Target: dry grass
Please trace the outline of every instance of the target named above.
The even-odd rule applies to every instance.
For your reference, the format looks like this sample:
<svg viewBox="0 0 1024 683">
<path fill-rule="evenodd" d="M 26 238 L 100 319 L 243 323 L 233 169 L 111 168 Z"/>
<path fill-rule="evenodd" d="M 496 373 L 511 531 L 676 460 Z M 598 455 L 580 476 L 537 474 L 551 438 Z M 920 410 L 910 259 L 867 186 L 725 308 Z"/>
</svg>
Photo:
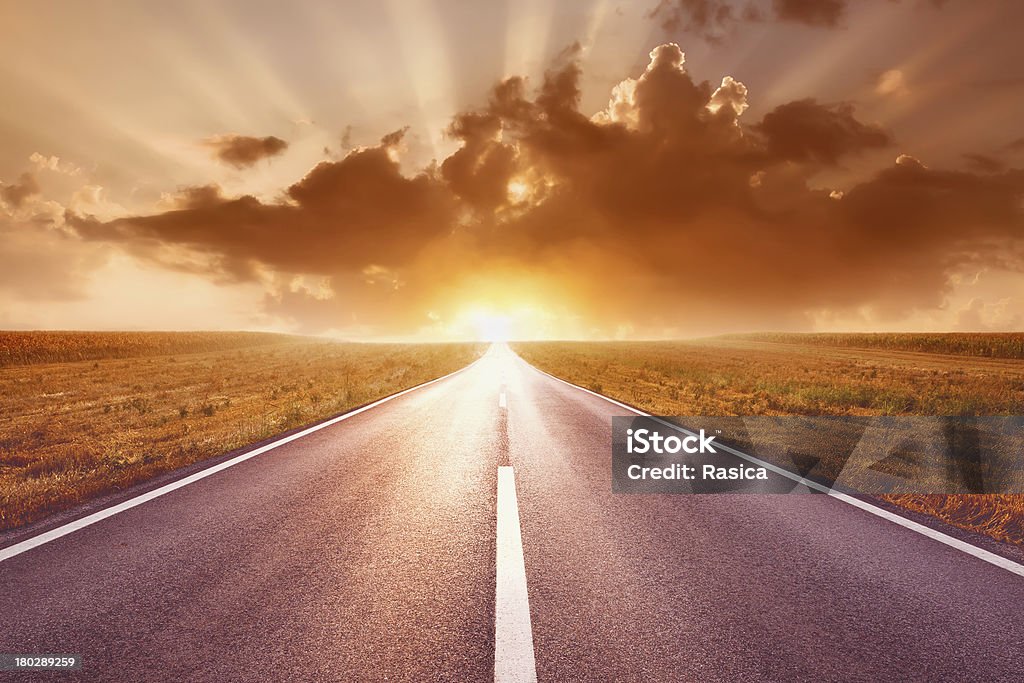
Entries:
<svg viewBox="0 0 1024 683">
<path fill-rule="evenodd" d="M 224 351 L 238 348 L 280 344 L 301 340 L 301 338 L 284 335 L 254 332 L 114 332 L 0 331 L 0 368 L 17 365 L 147 357 L 178 354 Z"/>
<path fill-rule="evenodd" d="M 44 333 L 38 353 L 20 352 L 30 362 L 64 348 L 75 357 L 94 358 L 96 354 L 83 339 L 95 339 L 114 359 L 9 366 L 0 370 L 0 529 L 15 527 L 97 496 L 126 487 L 153 476 L 316 421 L 460 368 L 478 357 L 483 348 L 476 345 L 360 345 L 272 335 L 186 333 L 67 335 Z M 0 337 L 0 349 L 12 338 L 6 333 Z M 169 348 L 175 355 L 160 355 Z"/>
<path fill-rule="evenodd" d="M 834 334 L 819 333 L 809 334 L 781 333 L 760 333 L 744 335 L 733 335 L 722 338 L 729 339 L 851 348 L 879 349 L 1011 359 L 1024 359 L 1024 333 L 880 333 Z"/>
<path fill-rule="evenodd" d="M 761 335 L 682 342 L 568 343 L 516 343 L 515 350 L 532 364 L 572 382 L 626 402 L 655 415 L 1024 415 L 1024 361 L 1016 357 L 990 357 L 1012 353 L 1012 343 L 1020 343 L 1023 335 L 950 335 L 946 344 L 936 335 L 849 335 L 844 347 L 844 335 Z M 889 501 L 939 518 L 960 527 L 984 533 L 999 540 L 1024 545 L 1024 496 L 1003 495 L 947 496 L 888 496 Z M 929 346 L 964 355 L 915 351 L 927 337 Z M 966 354 L 971 347 L 978 353 L 973 357 Z"/>
</svg>

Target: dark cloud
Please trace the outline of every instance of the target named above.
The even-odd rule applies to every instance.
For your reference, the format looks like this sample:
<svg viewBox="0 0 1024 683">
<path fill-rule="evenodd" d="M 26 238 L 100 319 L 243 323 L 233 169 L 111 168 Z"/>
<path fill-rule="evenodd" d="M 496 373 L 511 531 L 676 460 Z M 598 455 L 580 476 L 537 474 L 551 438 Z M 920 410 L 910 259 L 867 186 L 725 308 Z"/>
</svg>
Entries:
<svg viewBox="0 0 1024 683">
<path fill-rule="evenodd" d="M 448 130 L 449 135 L 462 142 L 462 147 L 443 162 L 441 166 L 442 175 L 456 195 L 475 208 L 492 211 L 506 202 L 509 182 L 516 165 L 516 152 L 513 146 L 501 143 L 502 121 L 497 115 L 490 113 L 465 113 L 457 116 Z"/>
<path fill-rule="evenodd" d="M 765 115 L 762 121 L 755 129 L 765 137 L 768 153 L 778 159 L 803 162 L 812 161 L 830 165 L 836 164 L 843 156 L 870 149 L 886 147 L 892 143 L 890 136 L 880 127 L 863 123 L 855 118 L 853 105 L 845 104 L 828 106 L 820 104 L 812 99 L 805 99 L 781 105 Z"/>
<path fill-rule="evenodd" d="M 222 162 L 240 169 L 250 167 L 263 159 L 267 159 L 281 154 L 287 149 L 288 145 L 286 141 L 274 136 L 261 137 L 255 137 L 236 135 L 222 135 L 206 139 L 203 143 L 212 150 L 215 158 Z"/>
<path fill-rule="evenodd" d="M 733 25 L 740 21 L 761 21 L 763 12 L 752 2 L 735 2 L 731 0 L 661 0 L 649 16 L 657 20 L 665 31 L 672 34 L 682 31 L 699 35 L 713 42 L 718 42 Z"/>
<path fill-rule="evenodd" d="M 847 0 L 773 0 L 772 5 L 775 16 L 780 20 L 797 22 L 813 26 L 833 27 L 838 24 L 846 9 Z"/>
<path fill-rule="evenodd" d="M 33 174 L 26 172 L 19 177 L 18 182 L 4 185 L 0 185 L 0 198 L 9 206 L 16 209 L 21 207 L 27 199 L 40 193 L 40 188 Z"/>
<path fill-rule="evenodd" d="M 187 189 L 180 201 L 182 208 L 151 216 L 124 218 L 104 223 L 90 218 L 70 216 L 69 221 L 86 239 L 176 245 L 222 257 L 225 265 L 238 275 L 250 274 L 255 263 L 289 273 L 331 273 L 348 268 L 361 268 L 368 264 L 396 265 L 405 263 L 425 242 L 442 236 L 451 229 L 455 204 L 439 179 L 427 171 L 411 178 L 402 175 L 392 153 L 402 134 L 386 135 L 380 146 L 353 151 L 339 162 L 322 162 L 285 191 L 283 203 L 266 204 L 251 196 L 226 199 L 214 188 Z"/>
<path fill-rule="evenodd" d="M 652 17 L 658 20 L 665 31 L 672 33 L 683 31 L 693 33 L 715 42 L 721 40 L 735 24 L 743 22 L 759 22 L 767 19 L 823 27 L 835 27 L 844 15 L 848 4 L 847 0 L 773 0 L 768 7 L 751 0 L 662 0 L 651 13 Z"/>
<path fill-rule="evenodd" d="M 580 66 L 571 60 L 549 71 L 535 92 L 518 76 L 498 83 L 481 109 L 456 114 L 448 130 L 461 147 L 439 165 L 403 176 L 395 159 L 402 135 L 387 135 L 378 146 L 356 149 L 339 161 L 320 163 L 273 204 L 196 189 L 172 212 L 105 222 L 73 216 L 70 221 L 84 238 L 128 245 L 169 245 L 205 255 L 220 276 L 258 279 L 272 273 L 265 309 L 315 330 L 353 326 L 376 332 L 408 333 L 436 319 L 450 320 L 460 304 L 509 292 L 573 312 L 606 334 L 625 324 L 638 335 L 667 329 L 682 333 L 803 326 L 809 313 L 872 310 L 891 317 L 941 305 L 957 271 L 988 266 L 1024 271 L 1023 171 L 989 169 L 984 173 L 936 170 L 906 155 L 861 182 L 840 188 L 817 187 L 814 175 L 861 152 L 894 144 L 886 131 L 858 119 L 852 105 L 799 100 L 775 108 L 758 122 L 744 123 L 748 94 L 742 83 L 727 76 L 718 86 L 692 80 L 678 45 L 656 47 L 645 72 L 616 86 L 607 109 L 591 117 L 580 111 Z"/>
<path fill-rule="evenodd" d="M 221 188 L 217 185 L 207 185 L 203 186 L 195 186 L 182 188 L 173 198 L 173 202 L 176 208 L 187 209 L 197 209 L 208 208 L 224 202 L 225 198 L 222 193 Z"/>
<path fill-rule="evenodd" d="M 832 28 L 840 26 L 851 4 L 850 0 L 771 0 L 770 4 L 763 0 L 661 0 L 650 14 L 669 35 L 684 32 L 700 36 L 712 42 L 720 42 L 737 24 L 767 21 L 786 22 L 821 28 Z M 919 3 L 938 8 L 945 4 L 943 0 L 924 0 Z"/>
</svg>

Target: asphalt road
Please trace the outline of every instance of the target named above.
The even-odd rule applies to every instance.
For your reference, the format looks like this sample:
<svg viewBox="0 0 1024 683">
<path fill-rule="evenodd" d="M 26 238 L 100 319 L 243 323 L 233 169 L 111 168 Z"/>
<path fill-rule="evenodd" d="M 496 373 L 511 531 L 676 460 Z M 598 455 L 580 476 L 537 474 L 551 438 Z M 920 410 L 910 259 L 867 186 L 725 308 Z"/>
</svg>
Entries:
<svg viewBox="0 0 1024 683">
<path fill-rule="evenodd" d="M 612 495 L 610 477 L 610 418 L 624 409 L 546 376 L 498 345 L 479 362 L 460 372 L 108 518 L 0 562 L 0 653 L 80 653 L 85 663 L 78 673 L 0 673 L 1 680 L 200 681 L 489 681 L 497 669 L 512 677 L 545 681 L 1020 680 L 1024 666 L 1024 578 L 824 495 Z M 498 500 L 500 466 L 516 493 Z"/>
</svg>

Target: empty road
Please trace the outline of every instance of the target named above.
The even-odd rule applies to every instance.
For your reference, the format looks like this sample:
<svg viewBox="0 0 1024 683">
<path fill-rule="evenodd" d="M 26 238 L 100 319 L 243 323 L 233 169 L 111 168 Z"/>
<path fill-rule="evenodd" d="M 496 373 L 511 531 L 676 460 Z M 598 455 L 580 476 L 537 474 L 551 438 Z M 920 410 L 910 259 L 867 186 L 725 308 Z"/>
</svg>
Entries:
<svg viewBox="0 0 1024 683">
<path fill-rule="evenodd" d="M 1024 577 L 825 495 L 612 495 L 610 460 L 611 417 L 629 411 L 540 373 L 499 344 L 484 357 L 466 369 L 24 552 L 0 558 L 0 652 L 81 654 L 82 670 L 64 673 L 0 673 L 1 680 L 192 681 L 486 681 L 498 679 L 552 681 L 1019 680 L 1024 666 Z"/>
</svg>

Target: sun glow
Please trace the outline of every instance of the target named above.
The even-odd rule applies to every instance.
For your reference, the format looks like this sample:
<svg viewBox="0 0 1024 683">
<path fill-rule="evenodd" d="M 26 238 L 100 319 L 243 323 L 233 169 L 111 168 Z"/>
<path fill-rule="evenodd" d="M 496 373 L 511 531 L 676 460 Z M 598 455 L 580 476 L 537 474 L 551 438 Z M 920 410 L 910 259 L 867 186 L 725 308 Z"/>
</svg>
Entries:
<svg viewBox="0 0 1024 683">
<path fill-rule="evenodd" d="M 443 337 L 452 340 L 469 340 L 485 342 L 499 342 L 549 339 L 567 333 L 559 327 L 559 317 L 544 309 L 531 304 L 505 305 L 489 302 L 470 304 L 460 310 L 444 328 Z"/>
<path fill-rule="evenodd" d="M 468 313 L 468 319 L 475 333 L 476 341 L 495 342 L 509 342 L 512 323 L 510 316 L 485 309 L 474 309 Z"/>
<path fill-rule="evenodd" d="M 521 203 L 527 200 L 530 195 L 530 189 L 526 182 L 519 180 L 514 180 L 508 183 L 507 189 L 508 195 L 513 203 Z"/>
</svg>

